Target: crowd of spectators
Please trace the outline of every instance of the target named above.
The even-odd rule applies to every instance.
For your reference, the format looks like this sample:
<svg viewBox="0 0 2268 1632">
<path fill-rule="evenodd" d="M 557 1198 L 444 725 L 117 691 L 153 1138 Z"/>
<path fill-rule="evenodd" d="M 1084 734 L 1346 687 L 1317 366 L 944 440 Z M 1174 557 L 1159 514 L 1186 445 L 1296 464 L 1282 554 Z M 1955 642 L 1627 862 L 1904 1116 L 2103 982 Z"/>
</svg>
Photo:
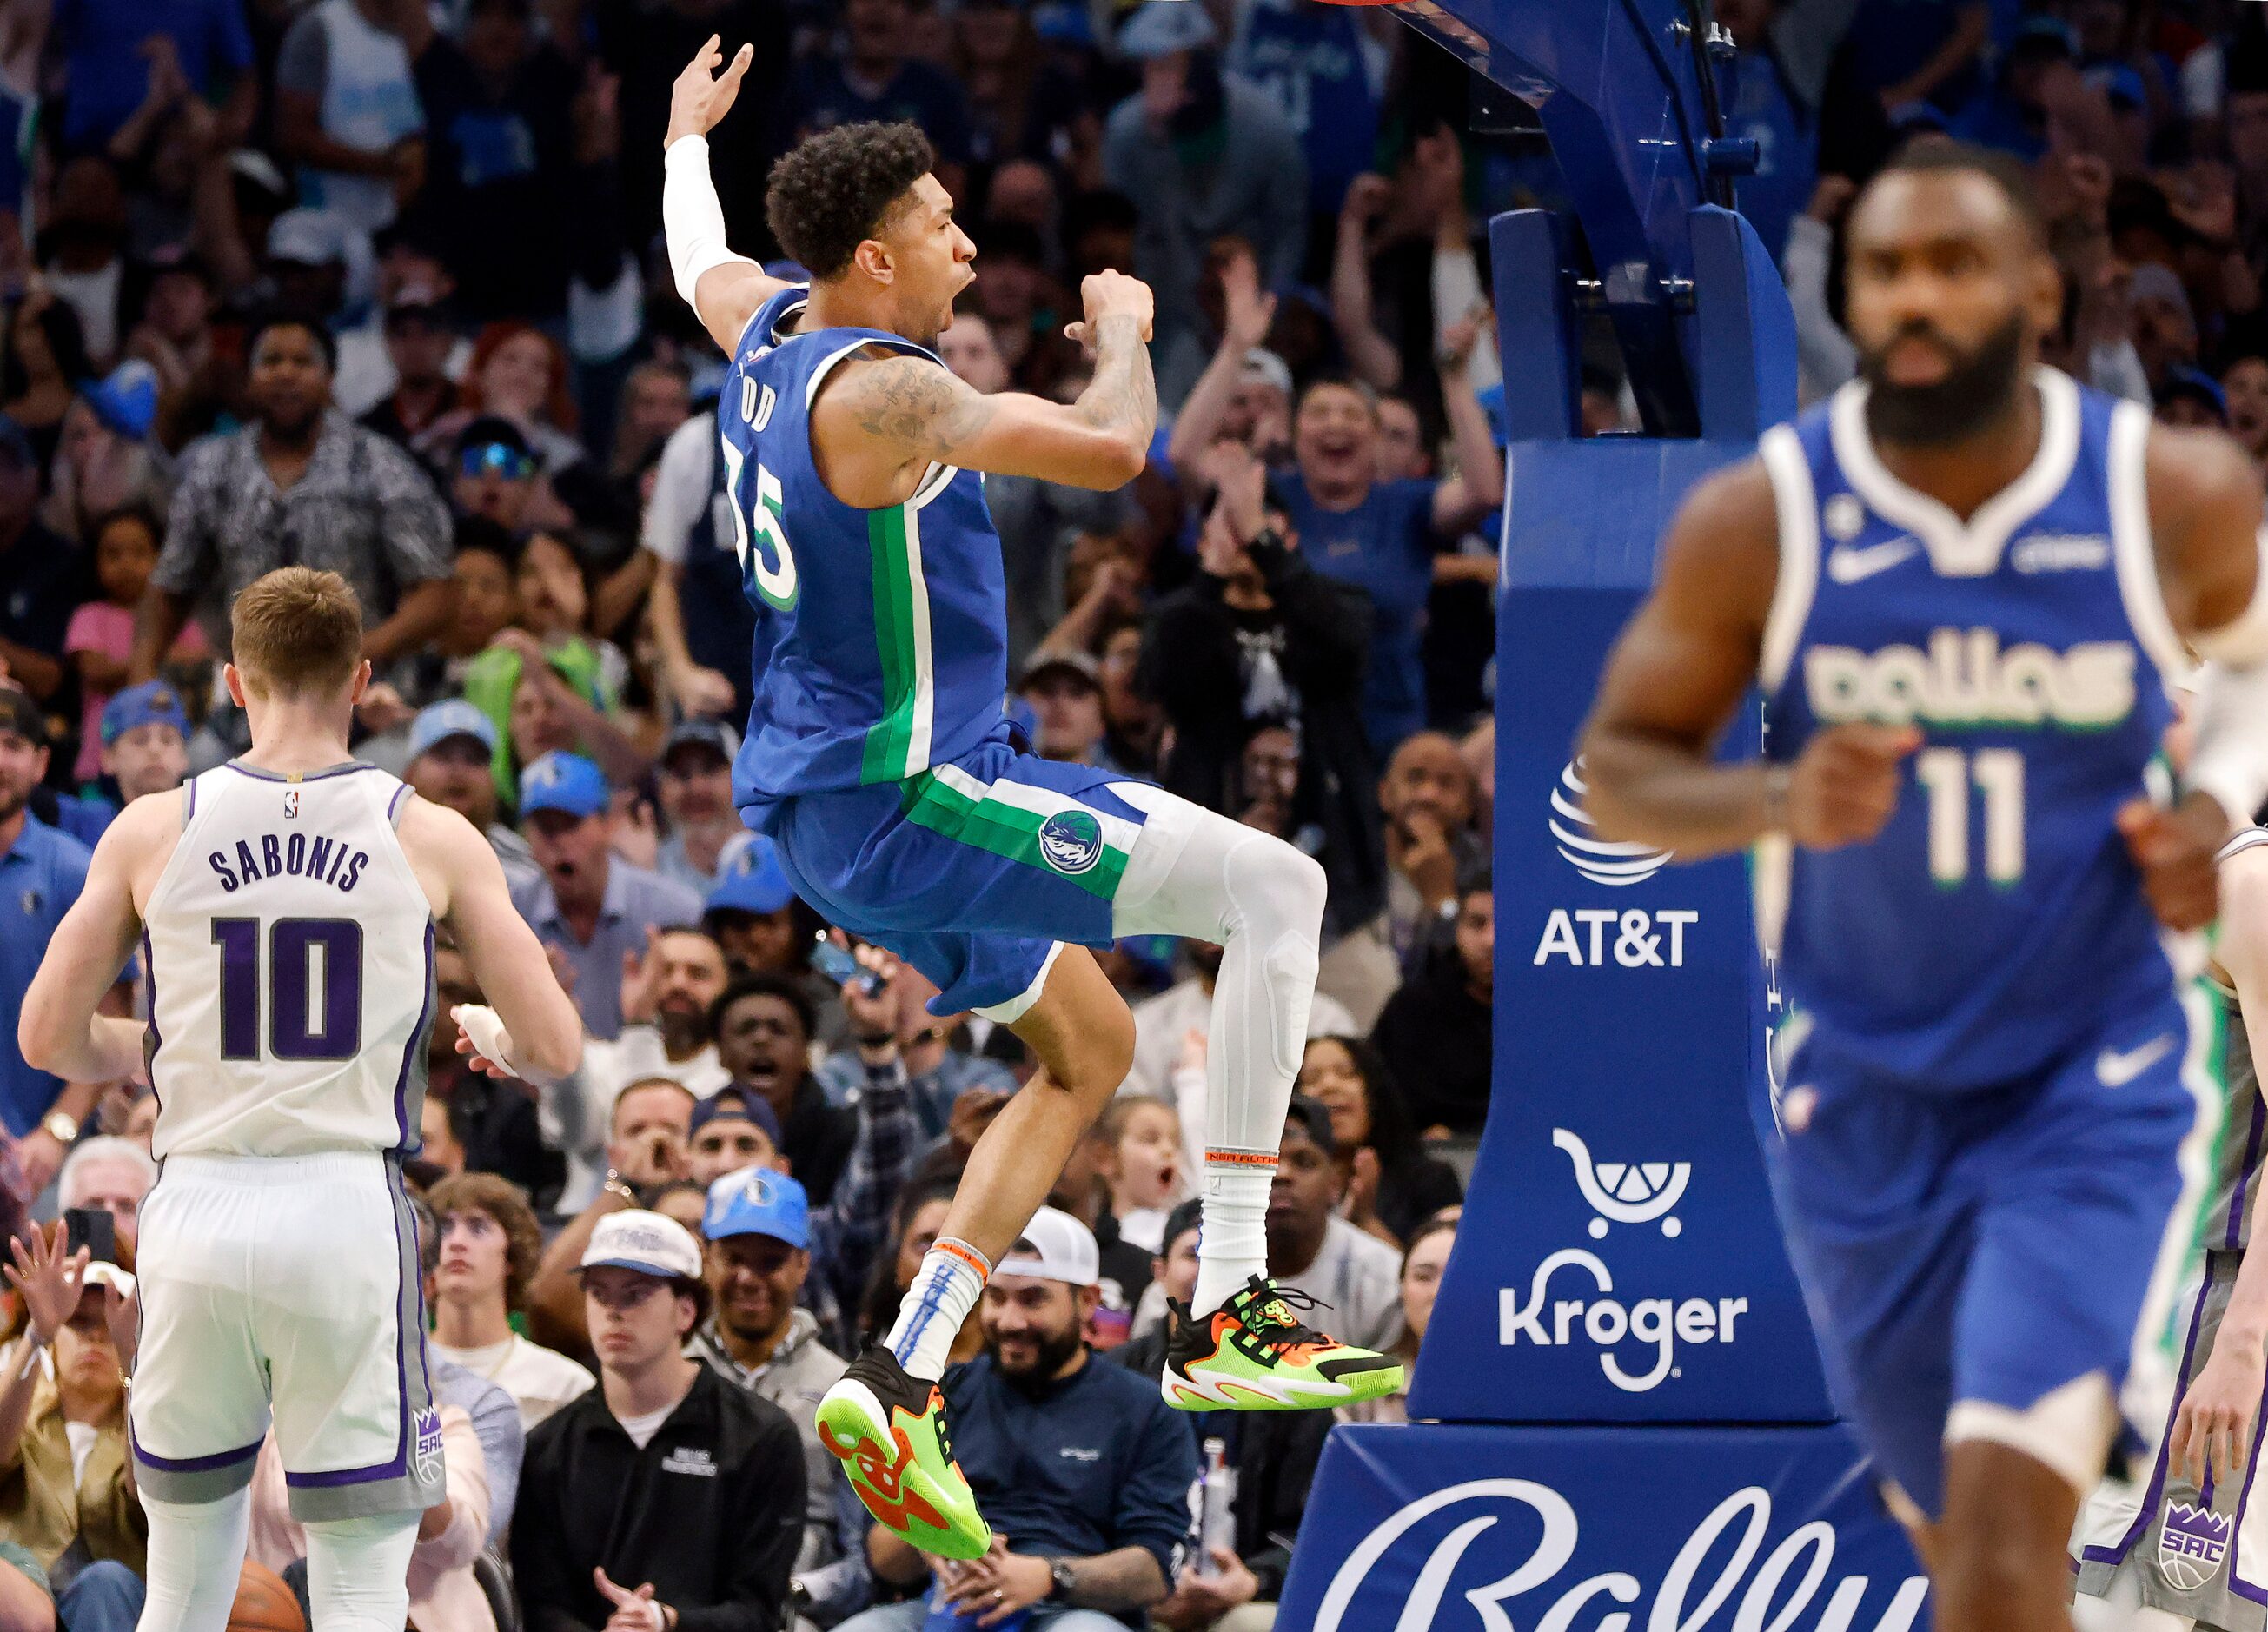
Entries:
<svg viewBox="0 0 2268 1632">
<path fill-rule="evenodd" d="M 1162 423 L 1145 471 L 1115 495 L 990 479 L 1009 589 L 1010 712 L 1042 754 L 1121 768 L 1290 840 L 1330 880 L 1322 974 L 1268 1227 L 1270 1269 L 1350 1340 L 1417 1356 L 1490 1092 L 1494 525 L 1505 474 L 1483 222 L 1502 208 L 1566 200 L 1540 133 L 1469 134 L 1468 69 L 1377 10 L 1270 0 L 7 0 L 1 11 L 0 437 L 0 1018 L 8 1020 L 111 815 L 245 748 L 245 723 L 215 680 L 232 592 L 287 562 L 336 569 L 361 595 L 376 673 L 356 748 L 486 833 L 589 1034 L 578 1075 L 545 1089 L 473 1075 L 436 1032 L 416 1180 L 449 1496 L 421 1527 L 410 1619 L 423 1632 L 906 1628 L 995 1601 L 1071 1631 L 1265 1627 L 1329 1415 L 1182 1420 L 1131 1382 L 1158 1371 L 1165 1298 L 1189 1293 L 1215 946 L 1130 939 L 1105 959 L 1138 1018 L 1133 1073 L 955 1343 L 956 1448 L 1006 1542 L 990 1559 L 946 1569 L 877 1535 L 814 1436 L 813 1404 L 858 1345 L 887 1327 L 976 1140 L 1032 1067 L 1005 1029 L 926 1009 L 934 989 L 875 948 L 852 947 L 874 989 L 813 967 L 824 923 L 733 810 L 730 769 L 748 703 L 748 628 L 712 401 L 723 363 L 674 291 L 659 246 L 660 141 L 671 81 L 711 32 L 756 51 L 740 105 L 711 142 L 735 246 L 771 258 L 762 201 L 770 163 L 803 134 L 850 120 L 918 121 L 980 254 L 941 357 L 976 390 L 1076 394 L 1087 365 L 1063 334 L 1083 274 L 1119 266 L 1153 284 Z M 1732 133 L 1759 138 L 1740 197 L 1794 298 L 1807 401 L 1852 374 L 1832 285 L 1842 211 L 1897 144 L 1954 135 L 2013 150 L 2035 166 L 2070 289 L 2056 360 L 2173 420 L 2223 423 L 2268 461 L 2268 8 L 2227 0 L 1714 0 L 1741 51 L 1723 70 Z M 129 1265 L 155 1107 L 139 1084 L 63 1083 L 28 1070 L 0 1026 L 0 1224 L 16 1233 L 8 1298 L 26 1356 L 0 1389 L 0 1632 L 123 1632 L 138 1609 L 142 1525 L 122 1428 L 131 1308 L 107 1285 L 68 1296 L 55 1207 L 107 1210 Z M 1211 1435 L 1238 1477 L 1233 1548 L 1192 1549 L 1189 1494 Z M 304 1554 L 271 1454 L 256 1480 L 254 1557 L 298 1580 Z M 1587 429 L 1637 427 L 1610 346 L 1585 371 Z M 435 962 L 444 1008 L 481 996 L 446 945 Z"/>
</svg>

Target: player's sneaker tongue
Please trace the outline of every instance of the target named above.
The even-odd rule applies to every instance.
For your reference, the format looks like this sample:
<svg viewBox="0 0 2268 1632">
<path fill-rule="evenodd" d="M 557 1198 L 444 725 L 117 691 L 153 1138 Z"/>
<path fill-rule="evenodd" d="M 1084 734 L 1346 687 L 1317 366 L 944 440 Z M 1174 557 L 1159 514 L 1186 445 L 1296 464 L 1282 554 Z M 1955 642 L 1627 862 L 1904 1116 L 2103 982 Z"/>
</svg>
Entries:
<svg viewBox="0 0 2268 1632">
<path fill-rule="evenodd" d="M 1167 1356 L 1160 1388 L 1167 1401 L 1181 1409 L 1283 1410 L 1324 1408 L 1388 1395 L 1403 1386 L 1403 1368 L 1391 1357 L 1341 1342 L 1307 1326 L 1299 1313 L 1319 1306 L 1312 1295 L 1255 1276 L 1219 1311 L 1200 1322 L 1185 1305 L 1169 1300 Z"/>
<path fill-rule="evenodd" d="M 988 1552 L 992 1536 L 950 1448 L 943 1393 L 935 1383 L 909 1376 L 888 1349 L 875 1345 L 860 1356 L 821 1399 L 816 1415 L 818 1434 L 825 1447 L 843 1462 L 847 1476 L 865 1505 L 883 1525 L 923 1552 L 951 1559 L 976 1559 Z"/>
</svg>

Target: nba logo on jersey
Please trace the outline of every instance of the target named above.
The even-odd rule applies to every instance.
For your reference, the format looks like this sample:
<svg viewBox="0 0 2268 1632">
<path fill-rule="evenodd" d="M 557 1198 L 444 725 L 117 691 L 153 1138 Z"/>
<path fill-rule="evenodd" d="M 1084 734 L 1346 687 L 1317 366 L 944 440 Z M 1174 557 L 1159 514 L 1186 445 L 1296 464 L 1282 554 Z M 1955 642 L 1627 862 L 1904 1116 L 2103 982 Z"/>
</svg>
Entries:
<svg viewBox="0 0 2268 1632">
<path fill-rule="evenodd" d="M 423 1483 L 436 1483 L 440 1479 L 443 1453 L 443 1437 L 438 1408 L 428 1408 L 416 1412 L 414 1459 L 416 1476 Z"/>
<path fill-rule="evenodd" d="M 2169 1584 L 2183 1592 L 2195 1591 L 2218 1573 L 2227 1552 L 2232 1528 L 2232 1518 L 2213 1512 L 2207 1505 L 2196 1507 L 2176 1502 L 2169 1505 L 2158 1547 L 2159 1569 Z"/>
<path fill-rule="evenodd" d="M 284 798 L 284 810 L 286 819 L 297 820 L 299 812 L 300 793 L 297 787 L 286 790 Z"/>
</svg>

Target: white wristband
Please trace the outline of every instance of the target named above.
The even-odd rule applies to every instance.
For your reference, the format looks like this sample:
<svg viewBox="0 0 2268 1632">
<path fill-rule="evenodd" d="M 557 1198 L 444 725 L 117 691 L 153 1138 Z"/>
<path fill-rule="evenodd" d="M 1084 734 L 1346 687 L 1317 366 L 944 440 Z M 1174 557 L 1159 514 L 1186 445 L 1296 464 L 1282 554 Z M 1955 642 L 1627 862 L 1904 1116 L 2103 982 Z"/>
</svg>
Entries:
<svg viewBox="0 0 2268 1632">
<path fill-rule="evenodd" d="M 729 249 L 721 207 L 710 174 L 708 143 L 703 136 L 684 136 L 666 150 L 662 211 L 669 256 L 677 290 L 688 305 L 696 305 L 696 291 L 701 275 L 717 266 L 735 263 L 755 266 L 756 262 Z"/>
<path fill-rule="evenodd" d="M 489 1006 L 478 1004 L 460 1004 L 451 1010 L 451 1017 L 462 1029 L 476 1054 L 503 1067 L 511 1075 L 530 1082 L 540 1081 L 511 1056 L 511 1039 L 499 1016 Z"/>
</svg>

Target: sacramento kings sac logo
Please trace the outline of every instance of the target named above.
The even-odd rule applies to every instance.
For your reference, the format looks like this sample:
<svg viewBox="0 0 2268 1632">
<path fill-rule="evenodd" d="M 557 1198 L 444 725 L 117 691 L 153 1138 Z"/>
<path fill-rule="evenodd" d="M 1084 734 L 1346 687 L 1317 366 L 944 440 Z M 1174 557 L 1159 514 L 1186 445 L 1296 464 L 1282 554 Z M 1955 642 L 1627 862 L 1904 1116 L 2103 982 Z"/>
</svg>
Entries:
<svg viewBox="0 0 2268 1632">
<path fill-rule="evenodd" d="M 2173 1503 L 2168 1506 L 2158 1544 L 2157 1561 L 2160 1571 L 2170 1586 L 2183 1592 L 2198 1590 L 2218 1573 L 2227 1555 L 2233 1519 L 2211 1511 L 2210 1507 Z"/>
<path fill-rule="evenodd" d="M 437 1408 L 428 1408 L 416 1413 L 414 1419 L 415 1436 L 414 1463 L 416 1478 L 423 1484 L 438 1483 L 442 1476 L 443 1439 L 440 1418 Z"/>
<path fill-rule="evenodd" d="M 1099 819 L 1086 811 L 1076 810 L 1060 812 L 1049 818 L 1038 830 L 1038 841 L 1043 857 L 1052 869 L 1067 876 L 1077 876 L 1091 871 L 1100 862 L 1104 847 Z"/>
</svg>

